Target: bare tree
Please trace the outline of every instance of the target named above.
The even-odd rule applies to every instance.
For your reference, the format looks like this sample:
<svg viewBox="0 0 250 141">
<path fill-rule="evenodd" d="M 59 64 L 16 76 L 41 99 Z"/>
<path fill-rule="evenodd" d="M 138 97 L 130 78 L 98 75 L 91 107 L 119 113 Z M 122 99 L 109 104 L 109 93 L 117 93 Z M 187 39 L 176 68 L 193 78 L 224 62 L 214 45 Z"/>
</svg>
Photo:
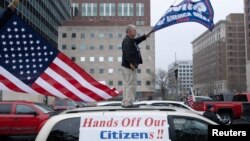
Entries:
<svg viewBox="0 0 250 141">
<path fill-rule="evenodd" d="M 158 69 L 155 75 L 155 80 L 156 88 L 159 89 L 160 89 L 162 97 L 162 99 L 165 99 L 166 98 L 165 94 L 167 86 L 168 78 L 167 71 L 161 70 L 163 69 Z"/>
</svg>

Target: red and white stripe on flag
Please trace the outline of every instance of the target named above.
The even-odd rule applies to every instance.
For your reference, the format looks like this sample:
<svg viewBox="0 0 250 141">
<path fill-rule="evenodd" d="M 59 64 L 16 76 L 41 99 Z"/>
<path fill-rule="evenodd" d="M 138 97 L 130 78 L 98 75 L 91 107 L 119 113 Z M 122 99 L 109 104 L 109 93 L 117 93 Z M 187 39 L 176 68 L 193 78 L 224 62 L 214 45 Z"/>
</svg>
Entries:
<svg viewBox="0 0 250 141">
<path fill-rule="evenodd" d="M 76 101 L 92 102 L 99 101 L 112 98 L 120 94 L 114 89 L 112 89 L 107 86 L 100 83 L 93 78 L 80 67 L 74 63 L 72 63 L 70 59 L 60 52 L 58 55 L 47 69 L 40 76 L 30 87 L 18 79 L 2 67 L 0 67 L 0 72 L 1 72 L 0 76 L 1 82 L 5 82 L 0 84 L 0 88 L 4 90 L 20 92 L 23 92 L 31 94 L 41 94 L 45 95 L 58 97 L 63 98 L 69 98 Z"/>
</svg>

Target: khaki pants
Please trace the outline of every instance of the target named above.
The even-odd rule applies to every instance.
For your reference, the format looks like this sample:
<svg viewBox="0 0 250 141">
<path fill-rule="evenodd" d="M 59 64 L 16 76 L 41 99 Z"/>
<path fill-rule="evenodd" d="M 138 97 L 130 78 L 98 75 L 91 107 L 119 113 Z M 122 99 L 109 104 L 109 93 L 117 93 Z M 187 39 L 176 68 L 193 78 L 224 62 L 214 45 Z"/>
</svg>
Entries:
<svg viewBox="0 0 250 141">
<path fill-rule="evenodd" d="M 136 92 L 137 80 L 137 71 L 136 69 L 134 70 L 123 67 L 122 68 L 122 72 L 124 87 L 123 96 L 122 105 L 125 106 L 132 105 L 134 101 Z"/>
</svg>

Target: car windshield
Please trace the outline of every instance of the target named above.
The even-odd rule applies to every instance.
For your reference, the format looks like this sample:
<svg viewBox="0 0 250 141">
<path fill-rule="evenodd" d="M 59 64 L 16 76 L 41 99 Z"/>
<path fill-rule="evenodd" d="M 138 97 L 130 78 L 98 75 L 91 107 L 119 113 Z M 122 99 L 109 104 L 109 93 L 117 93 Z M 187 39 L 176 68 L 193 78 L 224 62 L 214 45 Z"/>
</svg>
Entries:
<svg viewBox="0 0 250 141">
<path fill-rule="evenodd" d="M 208 101 L 212 101 L 214 100 L 209 97 L 195 97 L 196 102 Z"/>
<path fill-rule="evenodd" d="M 67 104 L 67 106 L 74 106 L 74 107 L 78 104 L 76 102 L 72 101 L 68 101 Z"/>
<path fill-rule="evenodd" d="M 48 106 L 44 104 L 40 103 L 36 103 L 35 106 L 41 110 L 41 111 L 45 113 L 49 113 L 53 111 L 53 109 L 52 109 Z"/>
</svg>

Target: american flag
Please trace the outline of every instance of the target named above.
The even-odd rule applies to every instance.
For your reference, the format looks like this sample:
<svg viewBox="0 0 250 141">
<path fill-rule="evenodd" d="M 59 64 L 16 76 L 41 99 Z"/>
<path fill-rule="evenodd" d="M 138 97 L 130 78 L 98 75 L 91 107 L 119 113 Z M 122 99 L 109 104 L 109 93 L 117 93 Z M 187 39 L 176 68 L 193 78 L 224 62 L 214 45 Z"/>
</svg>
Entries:
<svg viewBox="0 0 250 141">
<path fill-rule="evenodd" d="M 195 101 L 194 96 L 193 89 L 191 88 L 193 87 L 189 88 L 187 99 L 187 104 L 191 107 L 193 107 L 193 102 Z"/>
<path fill-rule="evenodd" d="M 15 13 L 0 30 L 0 89 L 9 91 L 22 92 L 30 94 L 41 94 L 47 96 L 51 96 L 63 98 L 69 98 L 76 101 L 93 102 L 112 98 L 118 95 L 118 92 L 114 89 L 100 83 L 92 77 L 56 48 L 50 45 L 42 36 L 38 34 L 26 23 L 20 18 Z"/>
</svg>

